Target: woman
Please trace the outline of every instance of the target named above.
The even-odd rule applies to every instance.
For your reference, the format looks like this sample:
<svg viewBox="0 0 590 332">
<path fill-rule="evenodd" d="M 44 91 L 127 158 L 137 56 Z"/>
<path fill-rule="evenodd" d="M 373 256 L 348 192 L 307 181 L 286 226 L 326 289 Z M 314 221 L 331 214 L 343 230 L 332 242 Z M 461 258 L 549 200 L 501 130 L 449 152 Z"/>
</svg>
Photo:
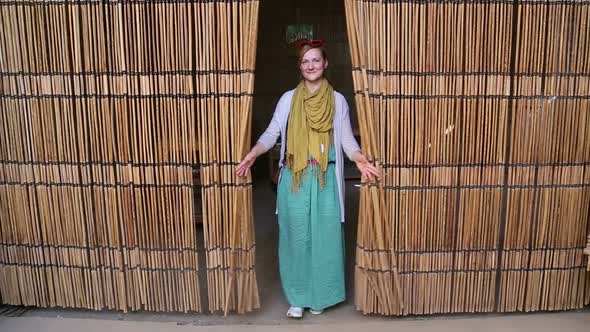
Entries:
<svg viewBox="0 0 590 332">
<path fill-rule="evenodd" d="M 270 124 L 252 149 L 237 167 L 236 172 L 238 176 L 246 176 L 257 157 L 272 148 L 281 136 L 280 174 L 277 192 L 277 210 L 279 222 L 279 263 L 282 286 L 287 299 L 291 306 L 287 312 L 288 317 L 301 318 L 305 307 L 313 314 L 321 314 L 324 309 L 345 300 L 344 270 L 344 251 L 342 223 L 344 219 L 344 205 L 343 152 L 355 163 L 364 178 L 372 178 L 381 174 L 364 156 L 352 134 L 347 103 L 343 96 L 334 90 L 324 77 L 324 73 L 328 66 L 328 59 L 321 40 L 303 41 L 299 45 L 299 67 L 302 79 L 296 89 L 284 93 L 280 99 Z"/>
</svg>

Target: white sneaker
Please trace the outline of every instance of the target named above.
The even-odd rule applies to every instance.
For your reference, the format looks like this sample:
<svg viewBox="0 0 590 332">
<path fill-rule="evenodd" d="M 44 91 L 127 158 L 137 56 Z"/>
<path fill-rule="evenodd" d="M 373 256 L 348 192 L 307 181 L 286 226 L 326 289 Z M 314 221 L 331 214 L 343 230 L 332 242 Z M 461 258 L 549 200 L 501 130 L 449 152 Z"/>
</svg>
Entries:
<svg viewBox="0 0 590 332">
<path fill-rule="evenodd" d="M 311 314 L 315 315 L 319 315 L 323 313 L 324 312 L 323 308 L 322 310 L 315 310 L 310 308 L 309 310 Z"/>
<path fill-rule="evenodd" d="M 303 309 L 304 308 L 291 306 L 287 312 L 287 316 L 291 318 L 301 318 L 303 315 Z"/>
</svg>

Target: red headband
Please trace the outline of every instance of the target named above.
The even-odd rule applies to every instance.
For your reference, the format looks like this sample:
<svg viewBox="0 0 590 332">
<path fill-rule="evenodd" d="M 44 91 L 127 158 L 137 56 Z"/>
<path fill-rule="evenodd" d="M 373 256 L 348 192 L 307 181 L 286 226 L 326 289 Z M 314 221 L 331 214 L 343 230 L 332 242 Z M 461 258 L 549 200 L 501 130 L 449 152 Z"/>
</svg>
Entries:
<svg viewBox="0 0 590 332">
<path fill-rule="evenodd" d="M 298 48 L 302 48 L 303 46 L 308 45 L 314 48 L 322 46 L 324 43 L 325 42 L 321 39 L 315 39 L 313 40 L 301 40 L 297 42 L 297 46 Z"/>
</svg>

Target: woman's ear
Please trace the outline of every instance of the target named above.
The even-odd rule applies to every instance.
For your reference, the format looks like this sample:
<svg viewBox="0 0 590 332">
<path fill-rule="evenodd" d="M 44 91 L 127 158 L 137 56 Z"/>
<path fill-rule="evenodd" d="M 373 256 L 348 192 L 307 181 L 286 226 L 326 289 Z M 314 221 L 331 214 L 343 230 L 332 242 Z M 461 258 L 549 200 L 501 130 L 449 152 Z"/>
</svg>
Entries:
<svg viewBox="0 0 590 332">
<path fill-rule="evenodd" d="M 325 60 L 324 69 L 327 69 L 328 65 L 328 60 L 327 59 Z"/>
</svg>

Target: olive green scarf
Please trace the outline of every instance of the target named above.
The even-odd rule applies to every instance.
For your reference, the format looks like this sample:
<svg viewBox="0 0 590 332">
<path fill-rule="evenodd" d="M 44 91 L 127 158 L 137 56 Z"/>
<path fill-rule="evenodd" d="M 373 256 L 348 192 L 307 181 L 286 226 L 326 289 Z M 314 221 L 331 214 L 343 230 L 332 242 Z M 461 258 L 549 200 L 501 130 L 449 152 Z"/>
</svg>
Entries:
<svg viewBox="0 0 590 332">
<path fill-rule="evenodd" d="M 288 165 L 293 174 L 292 191 L 298 191 L 301 184 L 301 178 L 310 157 L 316 160 L 319 165 L 315 165 L 314 172 L 318 177 L 320 184 L 320 190 L 323 190 L 328 162 L 329 150 L 332 138 L 333 120 L 335 109 L 335 100 L 332 86 L 324 78 L 319 89 L 313 93 L 309 92 L 303 81 L 297 87 L 293 97 L 288 122 L 287 145 L 286 153 Z"/>
</svg>

